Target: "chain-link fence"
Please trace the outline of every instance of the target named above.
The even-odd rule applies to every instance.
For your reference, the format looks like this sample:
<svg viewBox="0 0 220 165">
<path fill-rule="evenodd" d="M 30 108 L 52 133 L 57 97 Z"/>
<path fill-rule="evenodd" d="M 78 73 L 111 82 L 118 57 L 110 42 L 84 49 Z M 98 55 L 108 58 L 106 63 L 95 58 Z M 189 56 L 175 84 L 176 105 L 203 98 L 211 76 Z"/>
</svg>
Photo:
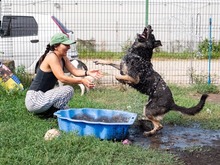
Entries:
<svg viewBox="0 0 220 165">
<path fill-rule="evenodd" d="M 114 75 L 120 73 L 113 68 L 93 65 L 90 54 L 97 52 L 103 56 L 107 56 L 111 57 L 108 52 L 122 52 L 126 45 L 134 40 L 136 33 L 142 32 L 147 23 L 152 25 L 156 39 L 161 40 L 163 45 L 158 51 L 163 52 L 177 54 L 180 56 L 185 53 L 189 54 L 188 58 L 183 60 L 179 59 L 170 59 L 162 60 L 153 58 L 153 63 L 155 70 L 161 74 L 167 82 L 186 84 L 193 83 L 199 78 L 206 82 L 211 74 L 211 82 L 215 84 L 220 84 L 220 75 L 219 58 L 214 58 L 220 48 L 219 40 L 220 40 L 219 30 L 220 26 L 219 14 L 220 2 L 216 0 L 186 0 L 182 1 L 164 0 L 123 0 L 119 1 L 113 0 L 83 0 L 77 1 L 65 0 L 61 1 L 51 0 L 41 0 L 31 1 L 23 0 L 19 1 L 13 0 L 5 0 L 1 2 L 1 17 L 5 13 L 26 13 L 51 14 L 58 18 L 63 24 L 66 27 L 74 32 L 76 40 L 81 43 L 85 43 L 83 48 L 77 47 L 80 56 L 80 52 L 88 50 L 87 57 L 82 60 L 87 64 L 89 68 L 100 68 L 107 76 L 102 83 L 115 84 Z M 7 45 L 11 48 L 16 47 L 16 43 L 10 41 L 7 37 Z M 29 54 L 41 54 L 25 46 L 28 50 Z M 207 45 L 211 44 L 216 47 L 209 53 Z M 46 45 L 41 45 L 37 47 L 41 52 L 45 49 Z M 44 22 L 47 32 L 51 30 L 50 25 Z M 4 57 L 8 53 L 0 51 L 0 59 Z M 11 55 L 16 56 L 15 51 L 11 49 Z M 210 59 L 204 58 L 206 56 L 212 57 Z M 50 38 L 44 38 L 48 42 Z M 20 41 L 18 37 L 16 42 Z M 24 42 L 21 38 L 20 42 Z"/>
</svg>

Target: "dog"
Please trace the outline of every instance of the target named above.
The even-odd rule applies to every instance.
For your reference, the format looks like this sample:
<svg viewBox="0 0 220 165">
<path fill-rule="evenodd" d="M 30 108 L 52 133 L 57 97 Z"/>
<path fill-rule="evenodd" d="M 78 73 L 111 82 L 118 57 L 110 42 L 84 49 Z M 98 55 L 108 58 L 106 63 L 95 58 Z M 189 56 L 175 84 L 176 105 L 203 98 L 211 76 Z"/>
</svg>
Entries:
<svg viewBox="0 0 220 165">
<path fill-rule="evenodd" d="M 120 62 L 120 64 L 117 64 L 101 60 L 93 62 L 97 65 L 108 65 L 112 66 L 117 69 L 120 70 L 120 74 L 115 76 L 118 81 L 124 84 L 127 84 L 138 91 L 148 96 L 148 100 L 146 104 L 143 109 L 143 114 L 142 121 L 149 121 L 153 124 L 153 128 L 149 131 L 144 131 L 143 135 L 146 136 L 154 135 L 155 133 L 163 128 L 162 124 L 160 123 L 163 118 L 163 116 L 171 110 L 178 111 L 184 114 L 190 115 L 194 115 L 200 112 L 203 108 L 205 104 L 206 98 L 208 97 L 207 93 L 202 95 L 198 104 L 192 107 L 188 108 L 176 105 L 173 98 L 172 93 L 170 89 L 159 73 L 154 70 L 152 65 L 151 60 L 153 53 L 154 48 L 162 45 L 160 40 L 156 40 L 152 33 L 153 31 L 152 26 L 148 25 L 141 34 L 137 34 L 137 36 L 134 42 Z"/>
</svg>

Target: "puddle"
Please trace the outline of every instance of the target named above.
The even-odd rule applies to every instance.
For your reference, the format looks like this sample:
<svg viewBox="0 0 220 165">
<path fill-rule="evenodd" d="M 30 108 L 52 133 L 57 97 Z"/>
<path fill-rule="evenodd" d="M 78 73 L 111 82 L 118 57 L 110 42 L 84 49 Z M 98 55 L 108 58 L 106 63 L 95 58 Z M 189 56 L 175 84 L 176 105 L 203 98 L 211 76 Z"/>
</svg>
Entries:
<svg viewBox="0 0 220 165">
<path fill-rule="evenodd" d="M 129 130 L 129 134 L 128 138 L 131 142 L 132 140 L 133 145 L 137 145 L 146 148 L 161 149 L 165 150 L 178 149 L 182 149 L 190 147 L 203 146 L 211 146 L 220 147 L 220 130 L 216 131 L 212 130 L 208 130 L 199 128 L 199 126 L 195 125 L 192 127 L 175 126 L 169 125 L 164 125 L 163 129 L 157 132 L 155 135 L 148 137 L 143 136 L 143 131 L 144 131 L 140 126 L 136 125 L 133 125 Z"/>
</svg>

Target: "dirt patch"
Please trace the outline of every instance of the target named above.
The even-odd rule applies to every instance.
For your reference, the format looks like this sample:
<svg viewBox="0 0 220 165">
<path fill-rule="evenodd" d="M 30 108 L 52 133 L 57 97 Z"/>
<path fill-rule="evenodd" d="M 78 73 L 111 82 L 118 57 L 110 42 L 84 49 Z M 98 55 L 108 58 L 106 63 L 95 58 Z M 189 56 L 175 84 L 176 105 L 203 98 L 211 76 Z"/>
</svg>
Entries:
<svg viewBox="0 0 220 165">
<path fill-rule="evenodd" d="M 164 125 L 164 128 L 156 134 L 152 136 L 148 137 L 143 136 L 143 133 L 144 129 L 137 124 L 132 126 L 129 130 L 129 139 L 134 142 L 132 143 L 143 147 L 150 148 L 161 149 L 165 150 L 182 149 L 194 147 L 213 146 L 219 145 L 220 148 L 220 132 L 219 130 L 215 130 L 201 129 L 197 124 L 192 127 L 175 126 L 171 125 Z M 215 143 L 219 141 L 219 143 Z"/>
<path fill-rule="evenodd" d="M 129 129 L 129 134 L 128 138 L 132 143 L 133 145 L 137 145 L 145 148 L 149 148 L 162 150 L 176 155 L 176 157 L 187 165 L 198 165 L 196 164 L 205 165 L 215 165 L 219 164 L 220 158 L 220 130 L 212 130 L 202 129 L 196 124 L 191 127 L 187 127 L 170 125 L 164 125 L 164 128 L 152 136 L 148 137 L 143 136 L 143 130 L 149 130 L 149 127 L 143 125 L 143 123 L 137 122 Z"/>
<path fill-rule="evenodd" d="M 220 94 L 209 94 L 209 96 L 207 100 L 208 101 L 218 104 L 220 104 Z"/>
<path fill-rule="evenodd" d="M 207 99 L 207 102 L 211 102 L 217 104 L 219 104 L 220 106 L 220 93 L 216 94 L 207 94 L 209 95 Z M 200 94 L 201 95 L 197 94 L 193 94 L 195 95 L 191 95 L 191 97 L 196 98 L 196 99 L 200 97 L 202 95 Z"/>
<path fill-rule="evenodd" d="M 192 151 L 188 150 L 176 152 L 174 153 L 180 158 L 178 159 L 182 161 L 186 164 L 184 165 L 219 165 L 220 159 L 220 147 L 213 147 L 207 146 L 209 147 L 205 147 L 199 148 L 197 149 Z M 220 141 L 216 142 L 219 143 L 220 143 Z"/>
<path fill-rule="evenodd" d="M 197 137 L 199 140 L 196 140 L 197 141 L 194 147 L 198 147 L 194 149 L 174 149 L 172 152 L 178 156 L 179 160 L 183 161 L 185 165 L 198 165 L 196 164 L 203 165 L 219 165 L 220 159 L 220 130 L 216 131 L 209 131 L 211 130 L 207 131 L 210 133 L 206 134 L 203 134 L 206 132 L 201 132 L 204 138 L 201 139 L 203 139 L 205 143 L 200 144 L 200 142 L 199 141 L 201 140 L 200 137 Z M 220 105 L 220 94 L 209 94 L 209 96 L 207 100 L 207 102 L 211 102 Z M 199 97 L 194 95 L 193 97 Z M 190 136 L 192 136 L 191 133 Z"/>
</svg>

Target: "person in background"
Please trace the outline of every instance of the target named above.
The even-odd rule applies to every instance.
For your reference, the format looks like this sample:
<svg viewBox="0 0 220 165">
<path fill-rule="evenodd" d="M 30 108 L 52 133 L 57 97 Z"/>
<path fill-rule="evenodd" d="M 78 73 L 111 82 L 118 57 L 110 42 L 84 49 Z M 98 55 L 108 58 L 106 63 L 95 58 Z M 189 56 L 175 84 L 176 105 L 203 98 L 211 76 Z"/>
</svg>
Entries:
<svg viewBox="0 0 220 165">
<path fill-rule="evenodd" d="M 70 45 L 75 43 L 71 40 L 63 33 L 57 33 L 52 37 L 50 42 L 47 46 L 44 54 L 40 58 L 37 64 L 36 75 L 31 84 L 26 94 L 25 101 L 25 105 L 28 111 L 32 113 L 37 114 L 46 118 L 53 117 L 53 113 L 60 109 L 68 109 L 68 105 L 69 100 L 73 97 L 74 90 L 71 84 L 83 84 L 89 88 L 94 88 L 95 84 L 83 76 L 90 76 L 96 79 L 100 79 L 103 75 L 100 71 L 95 69 L 86 71 L 75 68 L 71 63 L 67 56 L 67 52 L 70 48 Z M 54 87 L 57 82 L 58 80 L 67 85 L 55 88 Z M 67 76 L 64 72 L 64 68 L 71 73 L 74 77 Z"/>
</svg>

